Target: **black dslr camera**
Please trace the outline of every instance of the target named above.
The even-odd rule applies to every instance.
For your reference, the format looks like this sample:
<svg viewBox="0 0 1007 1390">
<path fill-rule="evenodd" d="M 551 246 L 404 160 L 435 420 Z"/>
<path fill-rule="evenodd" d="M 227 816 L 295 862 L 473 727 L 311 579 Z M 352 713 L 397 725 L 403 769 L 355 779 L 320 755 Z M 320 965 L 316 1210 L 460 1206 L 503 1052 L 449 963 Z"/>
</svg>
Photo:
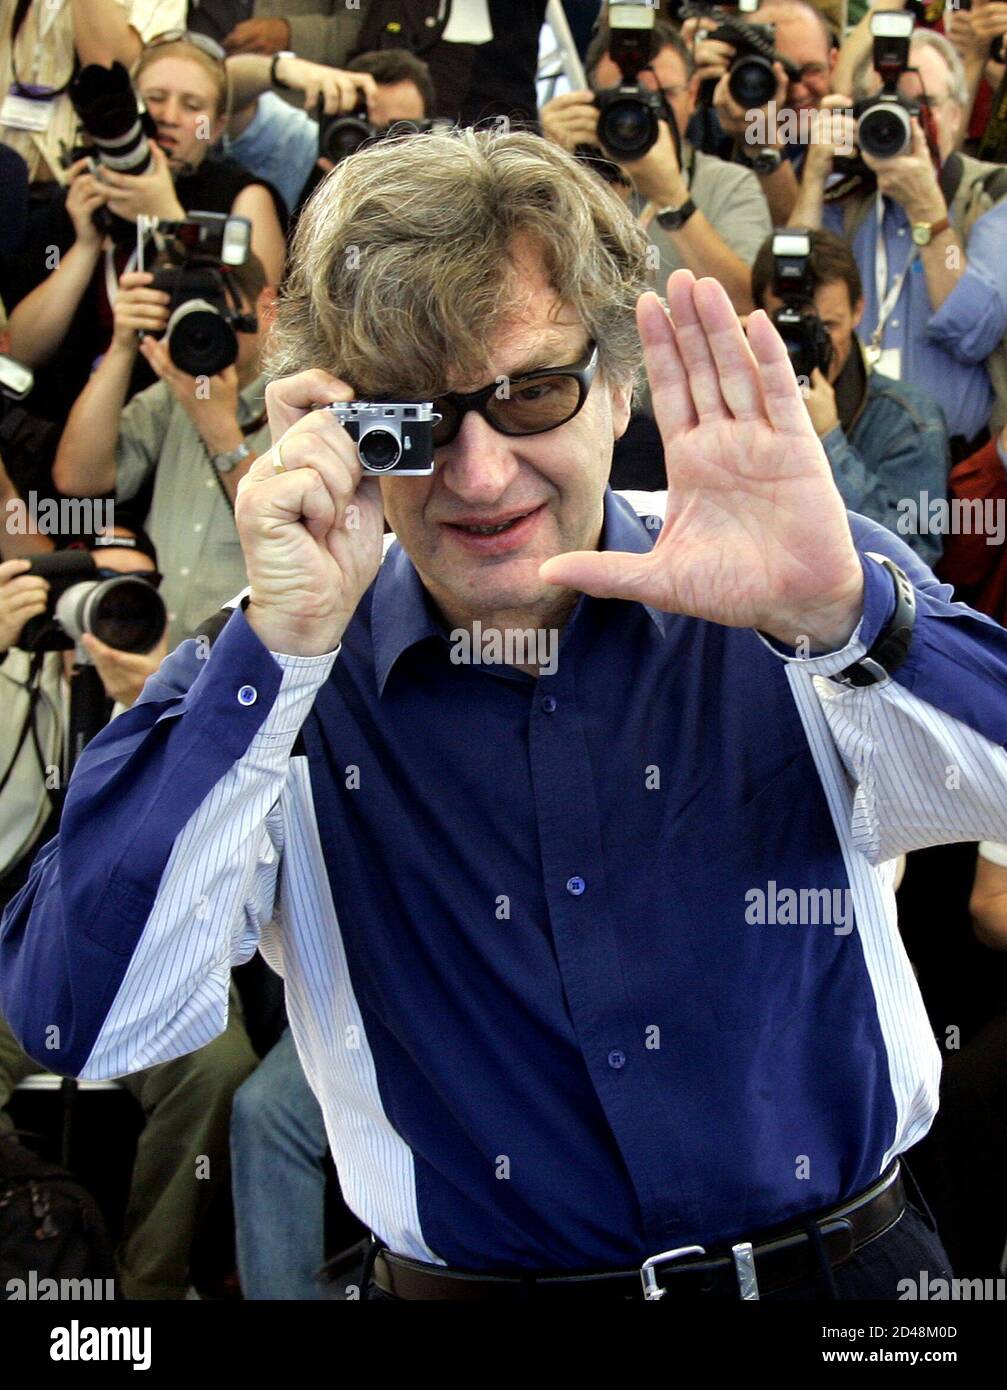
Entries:
<svg viewBox="0 0 1007 1390">
<path fill-rule="evenodd" d="M 362 98 L 352 112 L 325 115 L 320 100 L 317 108 L 319 131 L 318 155 L 337 164 L 371 142 L 392 136 L 429 132 L 435 128 L 436 122 L 430 119 L 408 120 L 396 120 L 387 128 L 377 127 L 369 120 L 366 101 Z"/>
<path fill-rule="evenodd" d="M 164 603 L 154 586 L 140 574 L 126 574 L 104 579 L 98 577 L 98 569 L 88 551 L 69 550 L 33 557 L 27 573 L 44 577 L 49 583 L 47 612 L 29 620 L 22 630 L 16 645 L 26 651 L 55 651 L 72 649 L 83 634 L 90 633 L 106 644 L 124 652 L 145 653 L 153 649 L 165 631 L 167 617 Z"/>
<path fill-rule="evenodd" d="M 143 271 L 146 239 L 152 235 L 157 249 L 152 287 L 171 295 L 170 312 L 165 337 L 171 359 L 180 370 L 191 376 L 213 376 L 236 361 L 238 350 L 236 332 L 255 332 L 257 325 L 256 316 L 243 312 L 239 295 L 228 274 L 229 268 L 245 264 L 250 246 L 251 224 L 248 218 L 208 212 L 193 212 L 184 220 L 175 222 L 140 216 L 137 223 L 138 268 Z"/>
<path fill-rule="evenodd" d="M 378 403 L 355 401 L 346 403 L 334 403 L 325 407 L 335 414 L 357 446 L 357 454 L 364 472 L 375 474 L 393 473 L 398 476 L 428 476 L 434 472 L 433 428 L 442 417 L 433 411 L 431 403 Z"/>
<path fill-rule="evenodd" d="M 913 140 L 911 122 L 920 112 L 920 106 L 901 97 L 897 90 L 900 77 L 908 70 L 910 45 L 914 26 L 913 16 L 903 12 L 881 12 L 871 18 L 871 30 L 873 38 L 873 65 L 883 81 L 882 91 L 876 96 L 855 101 L 852 112 L 857 122 L 856 138 L 859 149 L 878 159 L 894 158 L 911 150 Z"/>
<path fill-rule="evenodd" d="M 788 231 L 774 233 L 772 244 L 774 268 L 772 289 L 784 304 L 772 314 L 772 321 L 783 339 L 796 376 L 809 381 L 815 368 L 827 375 L 833 356 L 832 344 L 824 325 L 814 307 L 814 286 L 810 268 L 812 234 L 805 231 Z"/>
<path fill-rule="evenodd" d="M 701 16 L 713 19 L 717 27 L 706 31 L 706 37 L 729 44 L 734 50 L 735 55 L 728 70 L 728 88 L 733 101 L 746 110 L 754 110 L 766 105 L 776 93 L 777 80 L 772 65 L 778 61 L 791 81 L 798 80 L 801 70 L 775 50 L 775 26 L 751 23 L 719 6 L 700 3 L 687 6 L 682 12 L 682 18 Z M 700 100 L 710 105 L 717 79 L 708 79 L 701 86 Z M 758 7 L 739 5 L 740 10 Z"/>
<path fill-rule="evenodd" d="M 595 105 L 598 110 L 598 138 L 604 150 L 614 159 L 632 161 L 643 157 L 657 141 L 660 121 L 667 112 L 661 92 L 640 86 L 639 73 L 650 64 L 654 56 L 654 29 L 655 11 L 650 5 L 612 0 L 608 7 L 608 21 L 610 33 L 609 55 L 619 68 L 621 79 L 619 86 L 596 92 Z"/>
</svg>

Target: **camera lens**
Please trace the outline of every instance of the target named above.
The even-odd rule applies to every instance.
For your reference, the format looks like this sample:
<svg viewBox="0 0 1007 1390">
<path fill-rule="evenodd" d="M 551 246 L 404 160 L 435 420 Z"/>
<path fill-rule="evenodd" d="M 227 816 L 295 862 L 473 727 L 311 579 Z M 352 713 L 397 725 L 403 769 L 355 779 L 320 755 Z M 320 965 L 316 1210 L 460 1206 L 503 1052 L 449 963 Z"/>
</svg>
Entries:
<svg viewBox="0 0 1007 1390">
<path fill-rule="evenodd" d="M 335 164 L 355 153 L 376 134 L 375 130 L 368 121 L 354 116 L 347 116 L 336 119 L 323 132 L 320 142 L 320 154 L 330 160 Z"/>
<path fill-rule="evenodd" d="M 166 614 L 163 601 L 157 591 L 144 581 L 127 575 L 105 581 L 96 586 L 87 603 L 86 618 L 87 629 L 108 645 L 125 652 L 145 652 L 151 650 L 160 638 L 166 625 Z"/>
<path fill-rule="evenodd" d="M 899 104 L 874 106 L 861 117 L 857 130 L 857 141 L 861 149 L 875 158 L 881 159 L 892 158 L 904 153 L 911 148 L 912 142 L 911 128 L 908 114 Z"/>
<path fill-rule="evenodd" d="M 233 329 L 214 306 L 204 299 L 192 299 L 182 304 L 172 315 L 167 326 L 166 335 L 171 359 L 180 370 L 191 376 L 214 376 L 237 360 L 237 339 Z"/>
<path fill-rule="evenodd" d="M 730 70 L 728 81 L 730 94 L 737 104 L 748 110 L 766 105 L 776 92 L 776 78 L 770 61 L 762 56 L 743 56 L 736 60 Z"/>
<path fill-rule="evenodd" d="M 657 123 L 653 112 L 647 105 L 638 99 L 630 97 L 615 101 L 604 109 L 599 118 L 598 135 L 604 147 L 615 155 L 631 158 L 641 158 L 657 140 Z"/>
<path fill-rule="evenodd" d="M 401 456 L 401 447 L 398 437 L 387 429 L 375 428 L 362 435 L 358 442 L 358 454 L 363 464 L 372 472 L 386 471 L 394 466 Z"/>
</svg>

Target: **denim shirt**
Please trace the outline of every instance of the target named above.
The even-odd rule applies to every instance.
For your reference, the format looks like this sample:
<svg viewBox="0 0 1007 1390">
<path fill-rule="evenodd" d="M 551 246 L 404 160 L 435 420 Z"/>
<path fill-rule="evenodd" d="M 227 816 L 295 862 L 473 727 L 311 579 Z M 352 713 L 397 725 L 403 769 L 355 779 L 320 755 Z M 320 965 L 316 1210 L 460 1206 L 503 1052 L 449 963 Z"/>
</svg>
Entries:
<svg viewBox="0 0 1007 1390">
<path fill-rule="evenodd" d="M 925 563 L 932 566 L 942 555 L 941 535 L 926 530 L 929 500 L 946 498 L 949 467 L 948 435 L 942 410 L 929 395 L 915 387 L 874 372 L 868 375 L 866 400 L 847 432 L 838 425 L 821 440 L 846 508 L 866 516 L 900 535 Z M 922 532 L 917 529 L 917 515 L 924 517 Z M 926 494 L 927 501 L 920 503 L 921 494 Z"/>
</svg>

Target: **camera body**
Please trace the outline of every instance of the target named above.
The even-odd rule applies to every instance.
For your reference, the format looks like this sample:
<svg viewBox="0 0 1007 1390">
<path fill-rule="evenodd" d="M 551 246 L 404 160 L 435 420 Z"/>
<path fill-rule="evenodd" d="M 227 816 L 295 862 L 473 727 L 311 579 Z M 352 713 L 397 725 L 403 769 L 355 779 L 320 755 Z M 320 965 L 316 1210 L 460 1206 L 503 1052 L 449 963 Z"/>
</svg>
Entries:
<svg viewBox="0 0 1007 1390">
<path fill-rule="evenodd" d="M 393 136 L 429 132 L 439 125 L 450 126 L 448 122 L 437 122 L 431 119 L 407 120 L 396 120 L 387 128 L 379 128 L 369 120 L 366 101 L 362 99 L 352 111 L 325 116 L 320 100 L 317 111 L 319 131 L 318 155 L 337 164 L 371 142 Z"/>
<path fill-rule="evenodd" d="M 901 97 L 897 91 L 899 80 L 909 67 L 910 44 L 914 26 L 913 15 L 902 12 L 884 12 L 873 15 L 871 23 L 873 42 L 873 65 L 883 81 L 882 91 L 876 96 L 854 102 L 853 113 L 857 123 L 856 138 L 858 148 L 878 159 L 889 159 L 910 152 L 913 140 L 911 120 L 920 114 L 920 106 Z"/>
<path fill-rule="evenodd" d="M 827 375 L 833 356 L 832 344 L 824 325 L 814 306 L 814 285 L 810 270 L 811 234 L 802 230 L 774 233 L 772 249 L 774 263 L 773 290 L 784 304 L 772 314 L 772 321 L 783 339 L 796 376 L 809 381 L 816 367 Z"/>
<path fill-rule="evenodd" d="M 338 402 L 325 407 L 334 414 L 357 445 L 357 452 L 363 471 L 370 474 L 392 474 L 396 476 L 428 476 L 434 472 L 433 428 L 442 417 L 433 410 L 431 403 L 391 403 L 354 401 L 345 403 Z"/>
<path fill-rule="evenodd" d="M 171 359 L 180 370 L 191 376 L 213 376 L 235 362 L 238 352 L 237 331 L 255 332 L 256 316 L 242 312 L 240 299 L 227 274 L 227 268 L 244 264 L 251 242 L 251 223 L 247 218 L 207 212 L 193 212 L 183 221 L 169 222 L 151 218 L 138 218 L 137 233 L 140 269 L 144 269 L 143 248 L 150 233 L 159 244 L 152 287 L 171 295 L 170 312 L 165 337 Z"/>
<path fill-rule="evenodd" d="M 700 1 L 683 7 L 680 18 L 700 17 L 714 22 L 715 27 L 706 31 L 706 37 L 729 44 L 735 55 L 728 70 L 728 88 L 733 101 L 747 111 L 763 107 L 775 96 L 777 82 L 772 65 L 779 61 L 790 80 L 797 80 L 800 70 L 775 50 L 775 25 L 753 23 L 743 18 L 743 14 L 757 8 L 757 3 L 739 5 L 739 14 L 732 13 L 717 5 L 713 5 Z M 717 81 L 712 77 L 701 84 L 700 101 L 711 104 Z"/>
<path fill-rule="evenodd" d="M 640 72 L 649 65 L 654 56 L 654 9 L 648 4 L 622 3 L 614 0 L 607 6 L 610 35 L 609 55 L 620 70 L 619 86 L 596 92 L 594 104 L 598 110 L 598 138 L 603 150 L 613 159 L 633 161 L 643 157 L 657 141 L 660 121 L 665 114 L 665 104 L 661 93 L 642 87 L 638 80 Z"/>
<path fill-rule="evenodd" d="M 17 646 L 26 651 L 55 651 L 72 649 L 83 633 L 90 633 L 106 644 L 124 652 L 143 653 L 153 650 L 165 630 L 167 619 L 164 603 L 156 589 L 139 575 L 127 574 L 102 579 L 90 553 L 72 549 L 33 557 L 27 573 L 44 577 L 49 583 L 47 612 L 27 621 L 19 636 Z"/>
</svg>

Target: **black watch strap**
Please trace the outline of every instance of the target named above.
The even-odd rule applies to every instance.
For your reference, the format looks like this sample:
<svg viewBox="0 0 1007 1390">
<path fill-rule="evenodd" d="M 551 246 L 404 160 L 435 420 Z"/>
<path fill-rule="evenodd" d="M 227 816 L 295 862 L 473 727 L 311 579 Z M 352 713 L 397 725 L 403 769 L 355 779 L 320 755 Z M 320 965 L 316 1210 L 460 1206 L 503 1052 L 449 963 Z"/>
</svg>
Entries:
<svg viewBox="0 0 1007 1390">
<path fill-rule="evenodd" d="M 688 197 L 679 209 L 663 208 L 656 213 L 656 220 L 663 229 L 669 231 L 680 230 L 697 209 L 691 197 Z"/>
<path fill-rule="evenodd" d="M 914 587 L 904 572 L 889 557 L 868 551 L 870 558 L 880 563 L 892 576 L 896 594 L 896 608 L 890 619 L 864 657 L 830 678 L 853 687 L 865 687 L 880 683 L 892 676 L 905 660 L 910 649 L 916 614 L 916 599 Z"/>
</svg>

